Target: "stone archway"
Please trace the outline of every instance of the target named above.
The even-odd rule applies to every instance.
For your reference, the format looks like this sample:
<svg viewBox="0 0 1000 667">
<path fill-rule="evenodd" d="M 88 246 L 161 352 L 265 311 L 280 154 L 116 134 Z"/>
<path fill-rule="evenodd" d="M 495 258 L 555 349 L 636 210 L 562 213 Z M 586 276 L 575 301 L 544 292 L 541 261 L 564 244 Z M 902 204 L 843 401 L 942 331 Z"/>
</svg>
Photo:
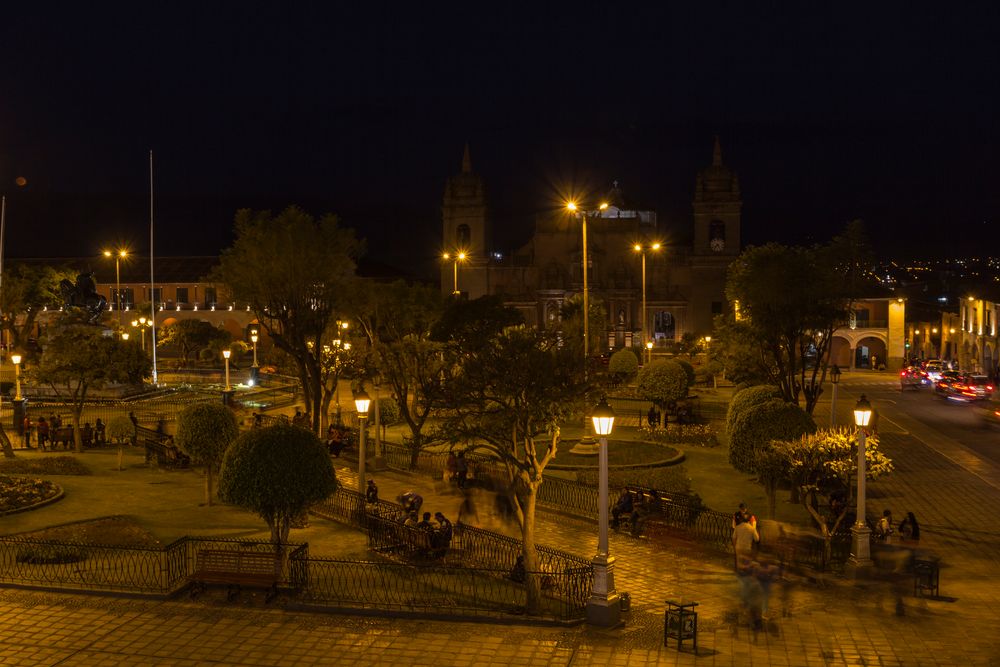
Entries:
<svg viewBox="0 0 1000 667">
<path fill-rule="evenodd" d="M 885 365 L 887 358 L 885 341 L 881 337 L 868 335 L 859 338 L 854 347 L 854 368 L 869 369 L 875 370 Z"/>
</svg>

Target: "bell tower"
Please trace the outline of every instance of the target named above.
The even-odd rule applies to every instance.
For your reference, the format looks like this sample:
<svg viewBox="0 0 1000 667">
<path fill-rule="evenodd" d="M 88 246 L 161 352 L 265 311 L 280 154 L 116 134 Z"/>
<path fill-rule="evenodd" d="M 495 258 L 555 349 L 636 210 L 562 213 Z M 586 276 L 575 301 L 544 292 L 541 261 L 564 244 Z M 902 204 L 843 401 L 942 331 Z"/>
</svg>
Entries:
<svg viewBox="0 0 1000 667">
<path fill-rule="evenodd" d="M 469 144 L 465 144 L 461 172 L 449 178 L 446 184 L 442 208 L 443 236 L 443 251 L 448 252 L 463 251 L 469 254 L 469 262 L 484 262 L 487 258 L 490 231 L 487 219 L 485 191 L 481 178 L 472 171 Z"/>
<path fill-rule="evenodd" d="M 723 164 L 719 137 L 715 136 L 712 164 L 698 173 L 693 203 L 694 227 L 694 254 L 699 255 L 734 256 L 739 254 L 741 248 L 740 231 L 742 201 L 738 176 L 734 172 Z"/>
</svg>

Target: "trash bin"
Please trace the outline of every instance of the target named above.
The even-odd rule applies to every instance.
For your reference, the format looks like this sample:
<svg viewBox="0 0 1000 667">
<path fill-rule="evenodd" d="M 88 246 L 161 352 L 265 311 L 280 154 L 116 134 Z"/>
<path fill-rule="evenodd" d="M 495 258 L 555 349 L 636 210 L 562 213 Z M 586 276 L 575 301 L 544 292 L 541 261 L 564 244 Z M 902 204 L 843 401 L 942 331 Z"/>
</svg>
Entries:
<svg viewBox="0 0 1000 667">
<path fill-rule="evenodd" d="M 619 596 L 620 602 L 620 609 L 622 612 L 626 612 L 630 611 L 631 605 L 631 596 L 629 592 L 621 592 Z"/>
<path fill-rule="evenodd" d="M 914 580 L 914 596 L 922 595 L 926 592 L 932 597 L 938 597 L 939 593 L 939 562 L 934 559 L 916 559 L 913 564 Z"/>
<path fill-rule="evenodd" d="M 682 642 L 690 639 L 693 643 L 693 650 L 697 655 L 697 613 L 693 609 L 699 604 L 693 601 L 677 600 L 665 600 L 667 607 L 665 614 L 664 639 L 664 646 L 668 645 L 670 639 L 677 639 L 677 649 L 681 650 Z"/>
</svg>

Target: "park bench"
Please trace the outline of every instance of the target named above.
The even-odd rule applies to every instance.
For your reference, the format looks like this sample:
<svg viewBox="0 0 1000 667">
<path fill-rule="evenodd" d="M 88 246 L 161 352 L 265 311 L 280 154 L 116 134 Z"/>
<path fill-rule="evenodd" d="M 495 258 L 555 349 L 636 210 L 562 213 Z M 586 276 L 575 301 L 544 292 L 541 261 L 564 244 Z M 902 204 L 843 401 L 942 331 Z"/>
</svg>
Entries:
<svg viewBox="0 0 1000 667">
<path fill-rule="evenodd" d="M 148 463 L 155 459 L 158 465 L 162 467 L 182 469 L 187 468 L 190 464 L 190 458 L 182 452 L 168 439 L 157 439 L 145 437 L 140 437 L 139 442 L 144 447 L 145 453 L 145 461 Z"/>
<path fill-rule="evenodd" d="M 227 600 L 231 601 L 238 597 L 242 587 L 266 589 L 265 603 L 269 603 L 278 595 L 277 587 L 280 577 L 281 559 L 274 552 L 204 549 L 197 552 L 195 570 L 188 580 L 192 583 L 191 598 L 196 597 L 211 584 L 220 584 L 228 586 Z"/>
</svg>

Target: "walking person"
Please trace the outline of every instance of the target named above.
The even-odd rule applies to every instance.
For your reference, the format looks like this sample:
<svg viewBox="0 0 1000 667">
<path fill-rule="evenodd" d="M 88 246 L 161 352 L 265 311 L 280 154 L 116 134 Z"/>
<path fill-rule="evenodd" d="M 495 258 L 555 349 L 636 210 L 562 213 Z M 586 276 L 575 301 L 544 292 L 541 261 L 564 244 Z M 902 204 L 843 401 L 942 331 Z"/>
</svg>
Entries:
<svg viewBox="0 0 1000 667">
<path fill-rule="evenodd" d="M 920 540 L 920 527 L 914 513 L 909 511 L 899 525 L 899 534 L 902 540 L 916 542 Z"/>
<path fill-rule="evenodd" d="M 733 530 L 732 541 L 734 547 L 735 567 L 738 572 L 745 570 L 753 560 L 753 551 L 755 546 L 760 540 L 759 534 L 756 528 L 756 523 L 738 513 L 734 520 L 735 526 Z"/>
<path fill-rule="evenodd" d="M 23 422 L 23 445 L 25 449 L 31 449 L 32 432 L 34 425 L 31 420 L 30 416 L 26 415 Z"/>
<path fill-rule="evenodd" d="M 49 424 L 44 416 L 40 416 L 38 420 L 36 430 L 39 449 L 44 451 L 49 440 Z"/>
<path fill-rule="evenodd" d="M 366 503 L 371 504 L 377 504 L 379 499 L 378 496 L 379 491 L 374 479 L 368 479 L 365 495 Z"/>
</svg>

